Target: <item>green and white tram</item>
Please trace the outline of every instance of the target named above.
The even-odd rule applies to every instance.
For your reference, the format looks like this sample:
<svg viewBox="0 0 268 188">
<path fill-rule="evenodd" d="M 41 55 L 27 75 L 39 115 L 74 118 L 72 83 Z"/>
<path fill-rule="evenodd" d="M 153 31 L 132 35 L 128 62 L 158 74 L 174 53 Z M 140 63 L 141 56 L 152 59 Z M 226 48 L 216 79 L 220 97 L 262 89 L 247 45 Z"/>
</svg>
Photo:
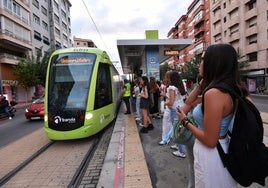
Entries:
<svg viewBox="0 0 268 188">
<path fill-rule="evenodd" d="M 46 133 L 49 139 L 54 140 L 65 140 L 83 138 L 96 134 L 113 121 L 116 117 L 117 109 L 120 103 L 122 83 L 120 76 L 110 60 L 106 52 L 96 48 L 69 48 L 56 50 L 50 57 L 47 70 L 45 100 L 45 116 L 44 120 Z"/>
</svg>

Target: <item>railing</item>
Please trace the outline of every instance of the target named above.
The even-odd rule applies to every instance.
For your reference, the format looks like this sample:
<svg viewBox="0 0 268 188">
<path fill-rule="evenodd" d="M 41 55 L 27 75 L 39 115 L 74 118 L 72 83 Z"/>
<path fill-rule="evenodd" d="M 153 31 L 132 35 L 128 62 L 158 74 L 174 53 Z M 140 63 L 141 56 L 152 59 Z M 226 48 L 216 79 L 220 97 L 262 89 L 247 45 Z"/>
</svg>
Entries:
<svg viewBox="0 0 268 188">
<path fill-rule="evenodd" d="M 0 34 L 4 34 L 18 40 L 30 45 L 31 45 L 31 41 L 29 40 L 27 40 L 18 35 L 13 33 L 13 32 L 6 29 L 2 30 L 4 29 L 0 29 Z"/>
</svg>

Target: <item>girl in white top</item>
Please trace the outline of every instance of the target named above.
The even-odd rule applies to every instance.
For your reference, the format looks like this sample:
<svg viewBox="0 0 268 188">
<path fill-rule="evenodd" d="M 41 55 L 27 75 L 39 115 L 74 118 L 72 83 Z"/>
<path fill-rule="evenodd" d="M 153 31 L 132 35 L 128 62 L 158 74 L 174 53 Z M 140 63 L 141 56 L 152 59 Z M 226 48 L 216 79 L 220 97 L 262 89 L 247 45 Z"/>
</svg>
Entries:
<svg viewBox="0 0 268 188">
<path fill-rule="evenodd" d="M 162 141 L 158 143 L 161 145 L 165 145 L 169 143 L 173 131 L 173 127 L 172 123 L 179 118 L 178 117 L 176 111 L 176 110 L 178 106 L 182 106 L 184 103 L 184 97 L 186 93 L 182 80 L 178 72 L 174 71 L 171 71 L 166 73 L 166 78 L 168 87 L 167 88 L 166 98 L 165 107 L 166 107 L 164 112 L 162 130 L 163 130 L 162 135 Z"/>
</svg>

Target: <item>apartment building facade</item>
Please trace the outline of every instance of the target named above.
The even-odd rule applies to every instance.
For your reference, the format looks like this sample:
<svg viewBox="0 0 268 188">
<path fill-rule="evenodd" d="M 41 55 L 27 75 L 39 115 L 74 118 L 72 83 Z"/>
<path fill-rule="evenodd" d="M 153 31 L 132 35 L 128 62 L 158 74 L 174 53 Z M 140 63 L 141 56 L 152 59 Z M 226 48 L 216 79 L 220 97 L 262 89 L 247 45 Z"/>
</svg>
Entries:
<svg viewBox="0 0 268 188">
<path fill-rule="evenodd" d="M 25 0 L 13 0 L 15 1 L 7 0 L 0 0 L 0 94 L 4 94 L 9 101 L 15 96 L 18 91 L 15 89 L 18 85 L 18 82 L 15 77 L 13 73 L 13 66 L 17 64 L 19 60 L 23 57 L 32 49 L 31 32 L 30 8 L 29 1 Z"/>
<path fill-rule="evenodd" d="M 185 62 L 189 62 L 193 58 L 199 56 L 210 44 L 225 43 L 229 43 L 237 50 L 239 57 L 239 61 L 247 61 L 249 66 L 243 69 L 248 71 L 243 76 L 243 80 L 247 82 L 250 92 L 255 92 L 257 87 L 262 86 L 266 86 L 266 91 L 268 84 L 268 4 L 268 0 L 198 0 L 194 0 L 190 6 L 188 7 L 187 14 L 181 16 L 174 26 L 168 33 L 168 38 L 191 38 L 194 43 L 179 53 L 181 54 L 172 60 L 176 66 L 183 66 Z"/>
<path fill-rule="evenodd" d="M 71 3 L 67 0 L 31 0 L 30 7 L 31 11 L 32 27 L 32 46 L 33 54 L 37 54 L 38 51 L 43 54 L 47 52 L 50 48 L 54 49 L 71 47 L 72 45 L 71 33 L 70 12 Z"/>
<path fill-rule="evenodd" d="M 76 47 L 97 47 L 94 42 L 90 39 L 85 39 L 81 38 L 73 37 L 73 46 Z"/>
<path fill-rule="evenodd" d="M 248 61 L 249 66 L 244 69 L 249 71 L 243 76 L 248 85 L 250 92 L 255 92 L 257 87 L 265 85 L 267 90 L 268 80 L 268 10 L 268 0 L 244 0 L 240 1 L 236 0 L 211 0 L 210 5 L 211 9 L 210 13 L 211 27 L 211 44 L 224 43 L 229 43 L 237 50 L 240 61 Z"/>
<path fill-rule="evenodd" d="M 70 9 L 71 5 L 68 0 L 0 0 L 0 93 L 6 96 L 8 100 L 16 100 L 19 102 L 23 102 L 26 100 L 26 96 L 32 97 L 34 92 L 34 88 L 29 90 L 27 95 L 25 89 L 20 86 L 13 73 L 14 67 L 20 60 L 28 55 L 36 55 L 38 51 L 43 55 L 50 49 L 64 48 L 72 46 L 70 16 Z"/>
<path fill-rule="evenodd" d="M 183 67 L 184 63 L 188 62 L 193 58 L 197 56 L 201 56 L 202 52 L 210 45 L 210 22 L 209 20 L 210 16 L 209 12 L 210 6 L 209 0 L 194 0 L 188 8 L 186 14 L 181 16 L 178 20 L 174 26 L 168 33 L 168 38 L 182 39 L 185 38 L 192 39 L 192 44 L 180 52 L 179 56 L 175 57 L 172 61 L 175 66 Z"/>
</svg>

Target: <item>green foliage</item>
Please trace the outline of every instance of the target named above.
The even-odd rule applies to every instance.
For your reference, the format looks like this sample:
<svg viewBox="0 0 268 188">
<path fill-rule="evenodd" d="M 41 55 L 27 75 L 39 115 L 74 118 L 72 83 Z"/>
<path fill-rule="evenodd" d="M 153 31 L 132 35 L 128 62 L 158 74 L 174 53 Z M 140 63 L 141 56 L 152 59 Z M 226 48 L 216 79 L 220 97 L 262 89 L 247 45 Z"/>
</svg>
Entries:
<svg viewBox="0 0 268 188">
<path fill-rule="evenodd" d="M 181 75 L 183 79 L 193 80 L 191 81 L 195 82 L 197 77 L 198 77 L 199 71 L 200 57 L 196 57 L 190 60 L 190 61 L 185 63 L 184 67 L 182 67 L 181 71 Z"/>
<path fill-rule="evenodd" d="M 161 64 L 160 67 L 160 78 L 162 81 L 165 77 L 166 72 L 169 70 L 168 63 L 169 62 L 165 62 Z"/>
<path fill-rule="evenodd" d="M 52 52 L 52 50 L 50 50 L 43 56 L 42 60 L 41 57 L 42 55 L 40 50 L 39 54 L 38 52 L 36 57 L 32 56 L 28 56 L 20 61 L 15 67 L 14 65 L 14 73 L 20 85 L 26 89 L 30 88 L 30 87 L 39 85 L 40 84 L 44 86 L 45 84 L 47 66 L 48 60 Z"/>
<path fill-rule="evenodd" d="M 36 85 L 39 83 L 39 79 L 37 76 L 34 63 L 33 64 L 34 60 L 33 57 L 29 57 L 29 56 L 24 59 L 20 60 L 20 62 L 15 66 L 14 67 L 14 73 L 17 78 L 18 81 L 20 85 L 26 89 L 26 90 L 31 87 Z"/>
<path fill-rule="evenodd" d="M 39 83 L 37 84 L 40 84 L 44 86 L 45 84 L 46 78 L 46 74 L 48 62 L 49 58 L 53 51 L 51 50 L 48 51 L 48 52 L 44 54 L 43 59 L 42 57 L 41 61 L 37 61 L 35 65 L 36 72 L 38 76 Z"/>
</svg>

